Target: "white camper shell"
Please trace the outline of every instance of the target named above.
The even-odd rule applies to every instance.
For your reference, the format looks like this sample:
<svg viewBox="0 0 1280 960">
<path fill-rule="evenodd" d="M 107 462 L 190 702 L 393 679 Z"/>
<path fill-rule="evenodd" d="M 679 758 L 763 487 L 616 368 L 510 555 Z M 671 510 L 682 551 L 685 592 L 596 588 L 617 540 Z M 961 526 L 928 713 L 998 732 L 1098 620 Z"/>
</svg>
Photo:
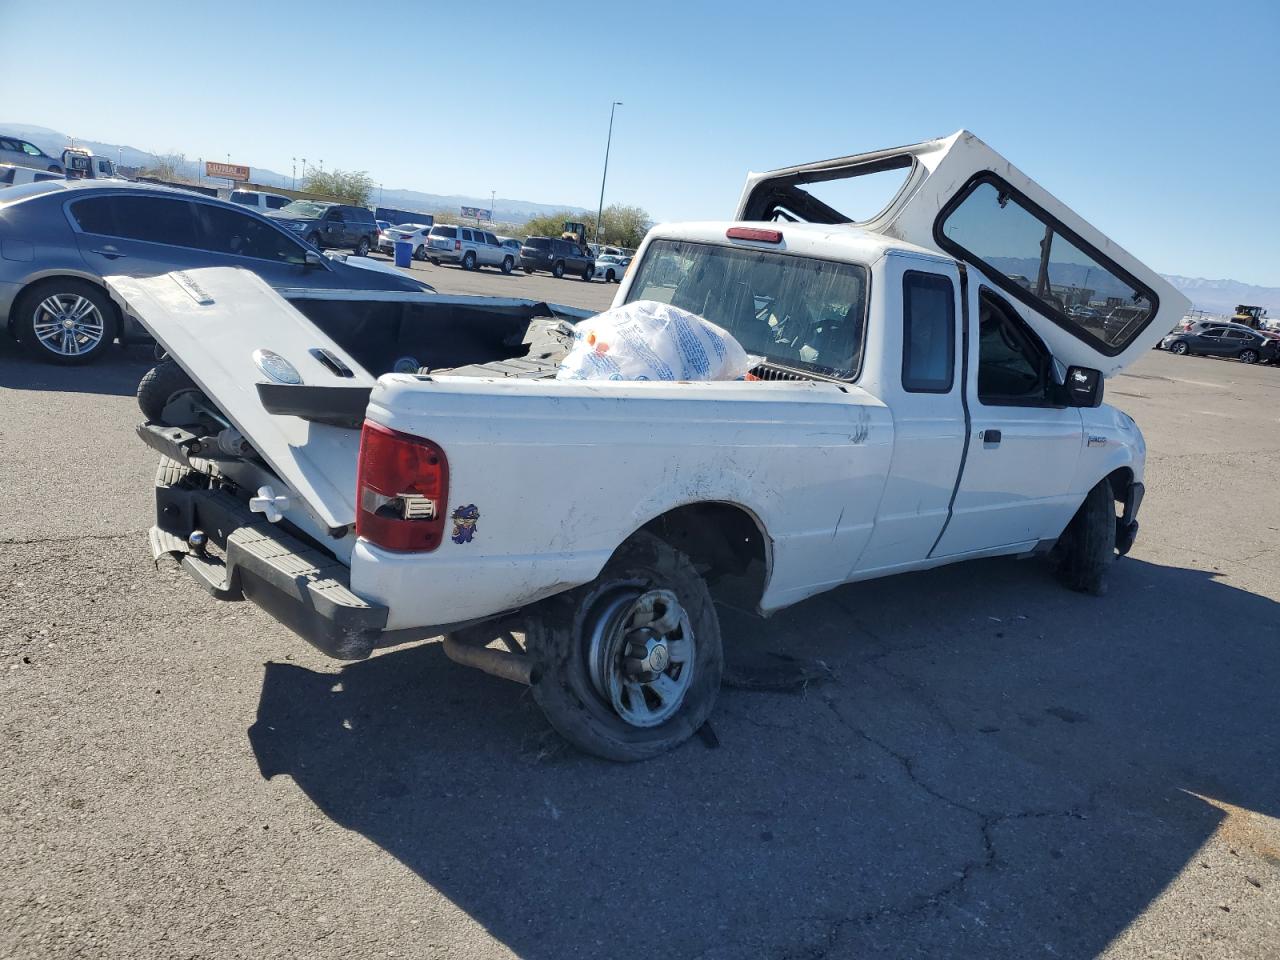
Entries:
<svg viewBox="0 0 1280 960">
<path fill-rule="evenodd" d="M 748 175 L 735 219 L 746 221 L 796 221 L 850 225 L 955 257 L 981 273 L 1015 300 L 1020 312 L 1062 364 L 1087 366 L 1112 376 L 1144 354 L 1188 309 L 1189 301 L 1161 277 L 1066 206 L 969 131 L 962 130 L 946 138 Z M 857 223 L 817 198 L 803 187 L 895 170 L 906 170 L 905 182 L 889 204 L 871 219 Z"/>
</svg>

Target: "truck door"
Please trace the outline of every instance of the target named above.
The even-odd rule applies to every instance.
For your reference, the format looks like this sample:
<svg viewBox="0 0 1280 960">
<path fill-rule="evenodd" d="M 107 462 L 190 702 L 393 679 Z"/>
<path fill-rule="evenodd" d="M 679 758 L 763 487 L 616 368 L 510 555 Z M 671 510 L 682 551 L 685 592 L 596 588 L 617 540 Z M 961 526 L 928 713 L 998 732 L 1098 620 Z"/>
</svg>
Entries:
<svg viewBox="0 0 1280 960">
<path fill-rule="evenodd" d="M 963 460 L 966 429 L 964 410 L 964 355 L 962 286 L 956 264 L 937 259 L 890 255 L 875 282 L 883 292 L 882 363 L 878 383 L 863 385 L 882 398 L 894 415 L 894 445 L 891 465 L 872 536 L 855 569 L 855 578 L 866 572 L 915 563 L 928 556 L 947 522 L 952 494 Z"/>
<path fill-rule="evenodd" d="M 970 421 L 968 449 L 949 520 L 931 556 L 945 557 L 1040 541 L 1059 536 L 1081 499 L 1071 486 L 1082 445 L 1082 419 L 1078 408 L 1058 406 L 1053 399 L 1053 360 L 1043 343 L 1006 300 L 973 274 L 969 299 L 969 358 L 966 389 Z"/>
</svg>

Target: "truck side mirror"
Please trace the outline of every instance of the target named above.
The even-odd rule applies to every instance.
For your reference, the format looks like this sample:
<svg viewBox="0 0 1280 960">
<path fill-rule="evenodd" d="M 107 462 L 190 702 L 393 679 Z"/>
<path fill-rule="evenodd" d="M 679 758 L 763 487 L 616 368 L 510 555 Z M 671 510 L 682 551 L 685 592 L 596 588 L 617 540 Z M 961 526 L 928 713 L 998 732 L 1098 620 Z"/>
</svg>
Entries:
<svg viewBox="0 0 1280 960">
<path fill-rule="evenodd" d="M 1067 370 L 1062 388 L 1064 402 L 1070 407 L 1096 407 L 1101 404 L 1103 396 L 1103 378 L 1100 370 L 1079 366 L 1070 366 Z"/>
</svg>

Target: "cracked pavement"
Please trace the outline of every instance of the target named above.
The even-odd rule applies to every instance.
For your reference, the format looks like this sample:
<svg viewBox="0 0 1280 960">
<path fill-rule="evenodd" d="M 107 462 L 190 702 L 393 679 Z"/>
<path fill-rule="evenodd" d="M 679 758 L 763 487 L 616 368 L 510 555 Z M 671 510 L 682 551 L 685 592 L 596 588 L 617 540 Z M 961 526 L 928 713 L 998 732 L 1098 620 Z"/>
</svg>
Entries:
<svg viewBox="0 0 1280 960">
<path fill-rule="evenodd" d="M 154 569 L 146 546 L 154 457 L 134 437 L 133 387 L 149 364 L 146 351 L 115 351 L 107 363 L 77 371 L 33 366 L 0 345 L 0 603 L 0 734 L 6 759 L 0 801 L 0 956 L 17 958 L 326 957 L 576 958 L 640 953 L 703 958 L 984 957 L 1274 957 L 1280 940 L 1280 499 L 1280 370 L 1154 353 L 1108 386 L 1111 398 L 1143 426 L 1150 452 L 1141 535 L 1102 599 L 1065 592 L 1040 561 L 985 561 L 843 588 L 761 621 L 723 610 L 728 657 L 757 668 L 773 650 L 823 662 L 827 670 L 793 693 L 724 688 L 709 737 L 642 766 L 614 766 L 573 753 L 548 728 L 525 690 L 449 663 L 435 643 L 399 648 L 348 666 L 324 659 L 249 604 L 217 604 L 173 568 Z"/>
</svg>

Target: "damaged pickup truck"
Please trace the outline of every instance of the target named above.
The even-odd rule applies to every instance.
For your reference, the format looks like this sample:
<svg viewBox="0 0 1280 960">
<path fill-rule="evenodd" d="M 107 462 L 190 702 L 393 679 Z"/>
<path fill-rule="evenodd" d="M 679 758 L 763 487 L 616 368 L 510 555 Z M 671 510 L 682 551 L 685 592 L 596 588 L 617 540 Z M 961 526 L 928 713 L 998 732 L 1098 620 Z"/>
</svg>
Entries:
<svg viewBox="0 0 1280 960">
<path fill-rule="evenodd" d="M 551 724 L 580 749 L 618 761 L 650 758 L 686 740 L 711 714 L 724 662 L 715 600 L 723 597 L 766 614 L 842 584 L 981 557 L 1050 555 L 1070 588 L 1100 594 L 1111 562 L 1133 544 L 1143 492 L 1144 440 L 1131 418 L 1102 402 L 1103 381 L 1142 355 L 1186 310 L 1184 297 L 968 132 L 920 144 L 750 176 L 734 221 L 656 226 L 645 240 L 614 302 L 661 301 L 724 327 L 759 361 L 745 380 L 712 382 L 556 380 L 577 316 L 544 304 L 402 295 L 355 303 L 332 297 L 286 301 L 250 273 L 224 268 L 107 283 L 172 357 L 142 382 L 140 436 L 161 454 L 153 551 L 174 555 L 214 597 L 252 600 L 327 654 L 357 660 L 379 648 L 443 634 L 450 658 L 529 685 Z M 817 198 L 825 182 L 897 170 L 903 186 L 881 214 L 859 224 Z M 1129 320 L 1121 326 L 1089 320 L 1122 305 Z"/>
</svg>

